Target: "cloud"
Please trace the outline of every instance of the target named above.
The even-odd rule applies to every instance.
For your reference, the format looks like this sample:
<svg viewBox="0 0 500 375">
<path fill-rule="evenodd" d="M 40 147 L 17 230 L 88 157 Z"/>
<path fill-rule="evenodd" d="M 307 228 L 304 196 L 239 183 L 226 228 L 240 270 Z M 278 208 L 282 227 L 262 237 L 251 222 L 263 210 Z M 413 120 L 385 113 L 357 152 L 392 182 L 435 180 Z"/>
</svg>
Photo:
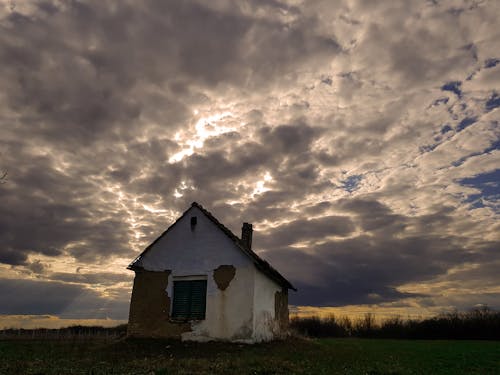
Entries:
<svg viewBox="0 0 500 375">
<path fill-rule="evenodd" d="M 0 265 L 12 279 L 2 281 L 8 294 L 15 287 L 28 296 L 8 313 L 94 314 L 99 304 L 109 302 L 114 315 L 126 316 L 126 301 L 118 298 L 128 278 L 117 273 L 194 201 L 202 203 L 237 234 L 243 220 L 255 223 L 254 248 L 300 287 L 293 303 L 324 305 L 413 303 L 417 305 L 467 305 L 467 301 L 490 301 L 495 291 L 473 294 L 471 286 L 494 281 L 488 265 L 497 260 L 493 249 L 498 248 L 498 188 L 480 182 L 481 176 L 494 176 L 500 161 L 498 145 L 498 73 L 497 2 L 407 1 L 396 4 L 366 1 L 315 2 L 311 4 L 256 0 L 243 3 L 186 1 L 178 3 L 150 0 L 143 2 L 57 1 L 0 2 L 0 127 L 0 166 L 10 174 L 7 183 L 0 185 Z M 30 289 L 55 294 L 59 289 L 63 295 L 42 302 Z M 463 289 L 445 289 L 458 277 Z M 88 271 L 74 273 L 79 266 Z"/>
<path fill-rule="evenodd" d="M 13 315 L 56 315 L 68 318 L 83 318 L 104 319 L 108 317 L 114 319 L 125 319 L 128 299 L 123 298 L 114 300 L 109 298 L 105 298 L 93 290 L 77 285 L 58 282 L 26 280 L 0 279 L 0 295 L 4 301 L 10 301 L 1 307 L 0 314 Z"/>
<path fill-rule="evenodd" d="M 327 238 L 329 236 L 338 236 L 343 237 L 347 236 L 353 232 L 355 227 L 350 218 L 341 216 L 324 216 L 320 218 L 310 219 L 298 219 L 272 229 L 267 237 L 261 244 L 265 248 L 276 246 L 283 246 L 290 245 L 302 242 Z"/>
<path fill-rule="evenodd" d="M 61 272 L 57 272 L 49 275 L 50 279 L 57 281 L 74 283 L 83 284 L 96 284 L 100 286 L 112 286 L 118 283 L 125 282 L 129 285 L 132 277 L 132 274 L 114 273 L 103 272 L 89 273 L 83 273 Z"/>
<path fill-rule="evenodd" d="M 446 279 L 449 270 L 460 265 L 473 264 L 482 264 L 485 255 L 491 260 L 496 259 L 488 251 L 495 243 L 476 243 L 473 251 L 467 244 L 470 240 L 457 234 L 443 237 L 442 233 L 454 225 L 453 209 L 444 210 L 431 215 L 422 215 L 417 217 L 397 216 L 388 208 L 375 201 L 359 200 L 347 200 L 340 203 L 342 208 L 354 213 L 353 222 L 358 224 L 363 230 L 361 235 L 344 239 L 326 239 L 335 232 L 327 226 L 305 238 L 311 240 L 307 246 L 293 249 L 278 246 L 292 242 L 298 243 L 300 237 L 293 231 L 288 232 L 276 230 L 272 233 L 277 237 L 267 246 L 271 249 L 262 254 L 288 275 L 294 275 L 295 284 L 301 292 L 291 297 L 294 304 L 305 305 L 336 306 L 355 304 L 372 304 L 425 296 L 426 293 L 405 292 L 404 285 L 441 278 Z M 376 217 L 375 221 L 367 220 L 368 216 Z M 303 225 L 303 230 L 307 231 L 309 226 Z M 462 278 L 464 283 L 470 278 Z"/>
<path fill-rule="evenodd" d="M 130 250 L 120 243 L 119 238 L 126 238 L 128 229 L 123 227 L 120 220 L 113 218 L 110 211 L 96 220 L 91 209 L 97 209 L 100 200 L 92 199 L 93 184 L 83 179 L 73 178 L 55 168 L 49 157 L 40 157 L 32 160 L 32 165 L 20 163 L 14 166 L 12 177 L 0 192 L 3 201 L 8 203 L 9 209 L 0 216 L 1 237 L 3 245 L 0 251 L 4 263 L 13 264 L 22 264 L 30 253 L 34 253 L 57 257 L 67 251 L 83 258 L 99 258 L 111 253 L 126 253 Z M 22 152 L 16 156 L 30 160 Z M 106 249 L 104 253 L 99 253 L 99 249 Z"/>
</svg>

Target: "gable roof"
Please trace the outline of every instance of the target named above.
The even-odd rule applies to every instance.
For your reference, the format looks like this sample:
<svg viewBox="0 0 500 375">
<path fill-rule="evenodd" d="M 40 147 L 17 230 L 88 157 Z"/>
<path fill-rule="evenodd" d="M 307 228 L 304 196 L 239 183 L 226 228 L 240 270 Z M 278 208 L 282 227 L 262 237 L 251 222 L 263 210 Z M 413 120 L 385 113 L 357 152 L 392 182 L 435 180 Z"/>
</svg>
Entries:
<svg viewBox="0 0 500 375">
<path fill-rule="evenodd" d="M 261 258 L 253 251 L 244 245 L 244 244 L 239 238 L 220 222 L 207 210 L 201 205 L 194 201 L 189 208 L 169 227 L 156 239 L 148 246 L 145 249 L 141 254 L 134 259 L 127 269 L 134 270 L 143 268 L 137 264 L 146 253 L 164 236 L 183 218 L 192 207 L 196 207 L 206 215 L 226 236 L 230 238 L 237 247 L 246 255 L 250 258 L 257 269 L 281 286 L 296 291 L 297 289 L 273 267 L 266 261 Z"/>
</svg>

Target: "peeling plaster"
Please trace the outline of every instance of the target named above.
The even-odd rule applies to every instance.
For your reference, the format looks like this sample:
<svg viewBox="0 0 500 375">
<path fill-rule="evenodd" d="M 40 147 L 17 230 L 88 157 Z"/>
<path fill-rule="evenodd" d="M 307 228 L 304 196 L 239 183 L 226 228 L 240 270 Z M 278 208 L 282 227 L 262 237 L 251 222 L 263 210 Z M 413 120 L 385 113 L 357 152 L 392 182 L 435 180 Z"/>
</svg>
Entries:
<svg viewBox="0 0 500 375">
<path fill-rule="evenodd" d="M 275 292 L 275 319 L 277 320 L 280 333 L 281 332 L 285 332 L 288 328 L 289 321 L 288 298 L 288 291 L 285 287 L 281 289 L 283 290 Z"/>
<path fill-rule="evenodd" d="M 213 277 L 217 285 L 218 289 L 222 290 L 222 291 L 226 290 L 230 283 L 233 279 L 235 275 L 236 271 L 235 267 L 232 265 L 222 265 L 215 269 L 213 273 Z"/>
<path fill-rule="evenodd" d="M 129 320 L 127 331 L 128 336 L 143 337 L 180 337 L 181 333 L 188 331 L 191 329 L 189 324 L 183 323 L 182 324 L 170 322 L 170 308 L 171 302 L 170 297 L 166 290 L 168 283 L 168 279 L 171 271 L 158 272 L 154 271 L 138 270 L 135 275 L 130 307 Z"/>
<path fill-rule="evenodd" d="M 279 303 L 284 303 L 284 296 L 276 297 L 276 293 L 281 291 L 281 287 L 255 267 L 252 261 L 223 232 L 196 207 L 192 207 L 171 229 L 168 234 L 155 242 L 149 250 L 135 266 L 143 268 L 136 271 L 132 296 L 129 324 L 129 334 L 134 336 L 179 337 L 183 340 L 200 341 L 222 340 L 249 343 L 270 340 L 280 335 L 278 318 L 285 311 Z M 206 308 L 205 319 L 186 322 L 178 322 L 170 320 L 171 308 L 170 298 L 173 294 L 173 281 L 180 279 L 201 279 L 207 279 Z M 191 231 L 191 216 L 197 216 L 196 230 Z"/>
</svg>

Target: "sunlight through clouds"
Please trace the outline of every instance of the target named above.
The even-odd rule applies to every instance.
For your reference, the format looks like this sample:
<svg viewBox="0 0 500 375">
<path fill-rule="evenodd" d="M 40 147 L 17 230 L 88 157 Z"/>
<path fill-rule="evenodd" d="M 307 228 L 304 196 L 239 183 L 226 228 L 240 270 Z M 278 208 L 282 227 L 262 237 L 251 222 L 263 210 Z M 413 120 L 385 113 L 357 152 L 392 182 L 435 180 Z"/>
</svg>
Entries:
<svg viewBox="0 0 500 375">
<path fill-rule="evenodd" d="M 197 149 L 202 149 L 205 141 L 210 138 L 215 137 L 236 130 L 236 128 L 224 125 L 227 120 L 232 118 L 232 113 L 227 111 L 221 113 L 205 116 L 207 117 L 200 117 L 196 122 L 195 127 L 195 133 L 192 138 L 182 139 L 186 136 L 185 132 L 176 133 L 175 138 L 183 148 L 183 150 L 173 155 L 169 159 L 169 163 L 175 163 L 180 161 L 187 156 L 191 156 Z M 199 111 L 195 109 L 194 114 L 198 115 Z"/>
<path fill-rule="evenodd" d="M 498 269 L 500 241 L 498 170 L 500 163 L 500 72 L 499 2 L 462 0 L 383 2 L 349 1 L 307 3 L 298 1 L 198 2 L 133 2 L 86 0 L 0 1 L 0 127 L 0 172 L 8 170 L 8 182 L 0 184 L 0 270 L 0 292 L 13 294 L 12 308 L 4 306 L 0 314 L 61 316 L 61 311 L 73 318 L 126 319 L 131 277 L 126 265 L 171 224 L 194 200 L 202 204 L 236 234 L 244 221 L 254 223 L 254 248 L 300 290 L 289 297 L 298 312 L 342 309 L 424 315 L 451 308 L 466 309 L 481 303 L 500 309 Z M 31 303 L 23 304 L 20 292 L 29 294 Z"/>
</svg>

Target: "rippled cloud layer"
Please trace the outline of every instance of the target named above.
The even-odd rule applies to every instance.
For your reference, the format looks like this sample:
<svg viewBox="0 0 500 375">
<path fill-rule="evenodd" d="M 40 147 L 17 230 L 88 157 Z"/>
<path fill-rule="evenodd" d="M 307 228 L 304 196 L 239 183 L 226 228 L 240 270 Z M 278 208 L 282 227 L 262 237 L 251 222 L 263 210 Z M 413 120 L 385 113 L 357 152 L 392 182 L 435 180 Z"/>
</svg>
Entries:
<svg viewBox="0 0 500 375">
<path fill-rule="evenodd" d="M 299 287 L 290 302 L 300 306 L 369 306 L 427 311 L 451 308 L 466 309 L 481 303 L 498 309 L 500 253 L 499 194 L 500 166 L 500 4 L 496 1 L 406 1 L 396 2 L 348 1 L 182 1 L 37 1 L 0 1 L 0 171 L 7 171 L 6 181 L 0 185 L 0 295 L 12 301 L 0 314 L 21 315 L 43 314 L 71 319 L 127 319 L 131 276 L 124 267 L 194 201 L 201 203 L 237 234 L 243 220 L 255 225 L 254 248 Z"/>
</svg>

